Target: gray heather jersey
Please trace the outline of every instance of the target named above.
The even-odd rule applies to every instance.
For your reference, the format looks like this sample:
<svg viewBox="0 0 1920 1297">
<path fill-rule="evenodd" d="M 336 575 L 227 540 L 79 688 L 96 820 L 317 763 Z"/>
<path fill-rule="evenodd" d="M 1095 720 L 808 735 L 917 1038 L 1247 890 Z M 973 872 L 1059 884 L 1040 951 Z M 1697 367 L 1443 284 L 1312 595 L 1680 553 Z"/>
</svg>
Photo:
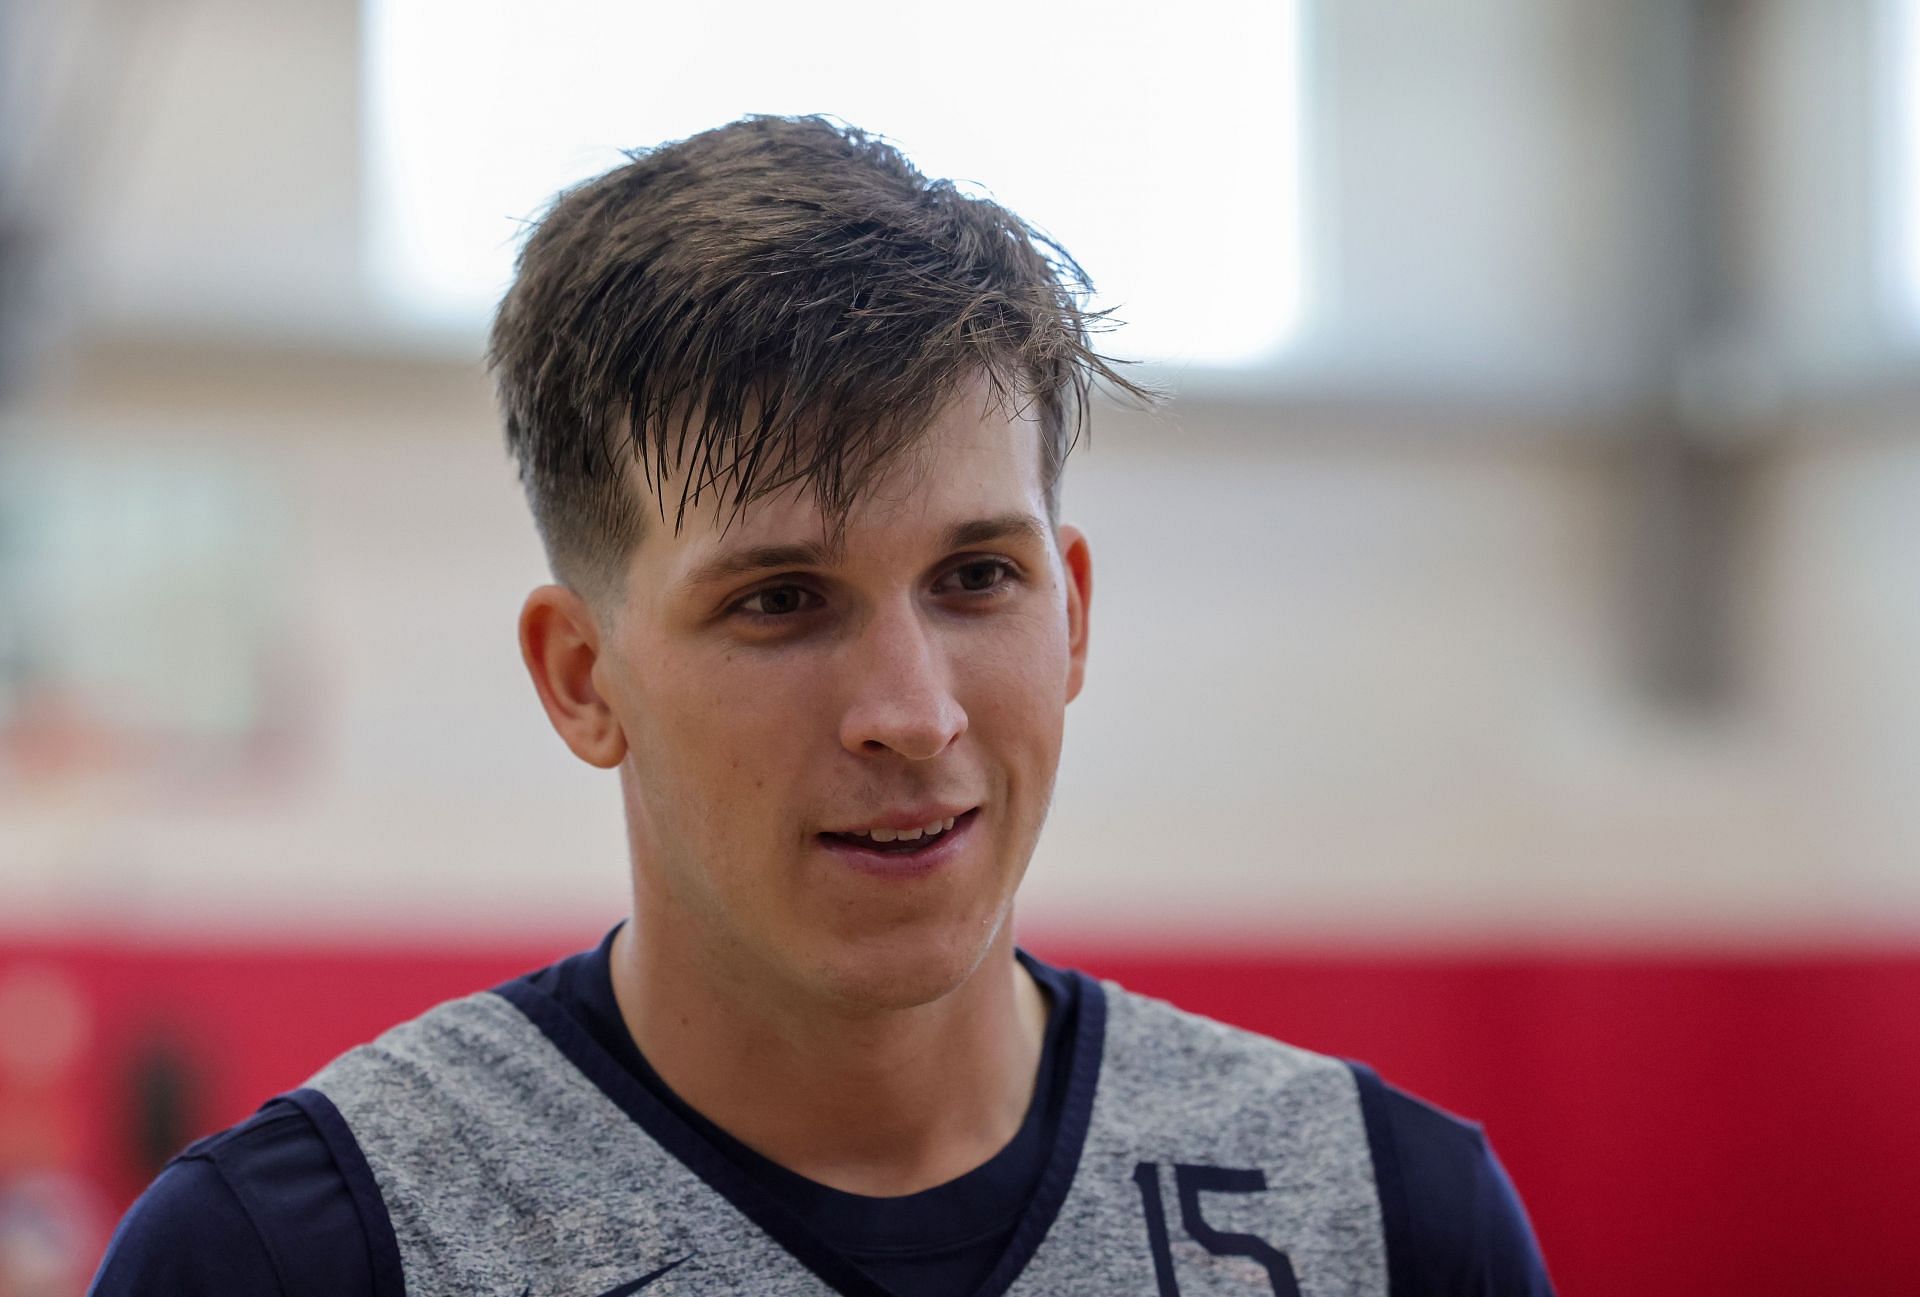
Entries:
<svg viewBox="0 0 1920 1297">
<path fill-rule="evenodd" d="M 651 1133 L 608 1094 L 609 1079 L 589 1077 L 519 1003 L 493 991 L 446 1003 L 334 1061 L 310 1082 L 341 1114 L 384 1202 L 409 1297 L 589 1297 L 753 1294 L 757 1297 L 882 1297 L 878 1286 L 755 1202 L 723 1160 L 687 1143 L 684 1132 Z M 1155 1000 L 1085 982 L 1083 1011 L 1095 1016 L 1078 1052 L 1056 1151 L 1000 1268 L 982 1288 L 983 1297 L 1212 1297 L 1217 1294 L 1386 1297 L 1387 1275 L 1382 1220 L 1355 1077 L 1346 1064 L 1184 1013 Z"/>
</svg>

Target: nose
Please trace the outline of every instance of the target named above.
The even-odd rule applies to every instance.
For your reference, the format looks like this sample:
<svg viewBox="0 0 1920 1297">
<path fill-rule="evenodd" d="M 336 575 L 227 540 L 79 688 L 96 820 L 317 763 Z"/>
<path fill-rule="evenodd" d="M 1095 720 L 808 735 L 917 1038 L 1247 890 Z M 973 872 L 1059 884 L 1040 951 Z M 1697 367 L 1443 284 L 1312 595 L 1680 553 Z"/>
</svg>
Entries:
<svg viewBox="0 0 1920 1297">
<path fill-rule="evenodd" d="M 841 722 L 840 741 L 848 751 L 865 756 L 888 750 L 911 760 L 927 760 L 941 753 L 967 729 L 967 715 L 953 691 L 949 657 L 918 610 L 906 605 L 881 608 L 862 627 L 847 658 L 848 700 Z"/>
</svg>

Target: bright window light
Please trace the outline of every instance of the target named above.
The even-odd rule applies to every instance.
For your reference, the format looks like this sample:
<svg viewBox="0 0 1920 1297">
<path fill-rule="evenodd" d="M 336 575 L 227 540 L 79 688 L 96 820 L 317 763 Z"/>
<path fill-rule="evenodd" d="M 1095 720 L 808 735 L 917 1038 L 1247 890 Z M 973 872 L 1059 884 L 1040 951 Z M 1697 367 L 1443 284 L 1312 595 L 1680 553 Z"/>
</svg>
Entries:
<svg viewBox="0 0 1920 1297">
<path fill-rule="evenodd" d="M 649 5 L 591 0 L 366 0 L 370 232 L 380 288 L 402 312 L 425 322 L 467 327 L 485 319 L 507 283 L 521 225 L 556 191 L 621 161 L 619 149 L 666 142 L 750 113 L 826 113 L 889 137 L 927 174 L 973 183 L 1064 243 L 1097 282 L 1098 299 L 1127 323 L 1105 345 L 1122 356 L 1196 366 L 1241 366 L 1271 358 L 1289 339 L 1301 311 L 1299 45 L 1296 0 L 975 1 L 963 7 L 850 0 L 827 9 L 779 0 L 724 5 Z"/>
</svg>

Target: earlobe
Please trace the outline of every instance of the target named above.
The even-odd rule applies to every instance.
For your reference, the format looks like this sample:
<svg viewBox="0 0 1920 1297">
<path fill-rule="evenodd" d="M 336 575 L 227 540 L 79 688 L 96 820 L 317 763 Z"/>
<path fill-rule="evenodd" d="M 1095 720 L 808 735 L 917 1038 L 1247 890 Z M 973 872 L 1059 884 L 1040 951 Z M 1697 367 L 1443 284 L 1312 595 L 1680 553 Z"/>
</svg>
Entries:
<svg viewBox="0 0 1920 1297">
<path fill-rule="evenodd" d="M 1092 570 L 1090 548 L 1083 532 L 1076 527 L 1063 524 L 1058 528 L 1057 535 L 1067 596 L 1069 666 L 1065 699 L 1070 702 L 1077 697 L 1083 687 L 1089 625 L 1089 614 L 1092 592 Z"/>
<path fill-rule="evenodd" d="M 519 618 L 519 641 L 524 662 L 552 726 L 575 755 L 598 768 L 613 768 L 624 758 L 627 749 L 623 730 L 594 678 L 601 647 L 599 629 L 591 610 L 579 595 L 563 586 L 551 585 L 536 588 L 525 601 Z"/>
</svg>

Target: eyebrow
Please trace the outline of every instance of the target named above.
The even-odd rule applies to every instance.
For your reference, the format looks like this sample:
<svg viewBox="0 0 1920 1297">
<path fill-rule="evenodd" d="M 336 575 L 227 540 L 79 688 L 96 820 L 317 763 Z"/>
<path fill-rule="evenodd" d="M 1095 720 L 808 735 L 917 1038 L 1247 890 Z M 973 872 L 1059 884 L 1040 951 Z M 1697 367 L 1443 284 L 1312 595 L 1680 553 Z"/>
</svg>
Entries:
<svg viewBox="0 0 1920 1297">
<path fill-rule="evenodd" d="M 811 541 L 805 542 L 748 547 L 720 554 L 695 568 L 682 584 L 687 588 L 698 588 L 772 569 L 800 567 L 834 567 L 844 558 L 845 546 Z M 952 524 L 942 536 L 942 548 L 951 550 L 1018 537 L 1036 543 L 1044 542 L 1049 534 L 1044 524 L 1030 513 L 1017 511 Z"/>
<path fill-rule="evenodd" d="M 1029 513 L 1016 511 L 985 518 L 961 522 L 949 527 L 943 538 L 943 548 L 956 549 L 1018 537 L 1037 543 L 1044 543 L 1049 537 L 1049 531 L 1041 521 Z"/>
</svg>

